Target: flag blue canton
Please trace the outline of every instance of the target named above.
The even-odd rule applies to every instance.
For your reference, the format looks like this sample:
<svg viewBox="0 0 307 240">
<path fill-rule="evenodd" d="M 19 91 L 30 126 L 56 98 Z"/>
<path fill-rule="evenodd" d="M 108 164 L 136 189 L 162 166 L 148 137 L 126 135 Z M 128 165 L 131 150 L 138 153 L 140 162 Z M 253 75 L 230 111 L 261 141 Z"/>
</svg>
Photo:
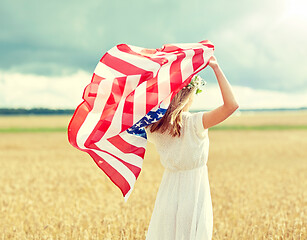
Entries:
<svg viewBox="0 0 307 240">
<path fill-rule="evenodd" d="M 127 132 L 131 134 L 140 136 L 146 139 L 147 139 L 146 131 L 145 131 L 144 127 L 156 122 L 161 119 L 164 115 L 167 109 L 161 108 L 157 109 L 159 110 L 154 111 L 150 111 L 141 119 L 131 127 L 128 130 L 127 128 Z"/>
</svg>

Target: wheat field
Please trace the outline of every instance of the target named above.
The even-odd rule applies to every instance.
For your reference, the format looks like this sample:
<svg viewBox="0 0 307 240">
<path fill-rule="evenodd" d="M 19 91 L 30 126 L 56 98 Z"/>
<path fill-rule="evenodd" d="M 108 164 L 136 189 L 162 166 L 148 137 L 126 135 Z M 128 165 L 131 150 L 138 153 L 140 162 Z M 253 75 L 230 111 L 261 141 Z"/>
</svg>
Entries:
<svg viewBox="0 0 307 240">
<path fill-rule="evenodd" d="M 141 174 L 127 203 L 125 203 L 120 191 L 96 165 L 89 155 L 79 151 L 69 145 L 65 131 L 34 132 L 18 131 L 0 132 L 0 239 L 10 240 L 37 239 L 60 239 L 117 240 L 144 239 L 148 227 L 156 196 L 163 172 L 155 147 L 149 142 Z M 209 130 L 210 146 L 208 169 L 214 216 L 213 240 L 240 239 L 274 239 L 278 240 L 289 239 L 300 240 L 307 239 L 307 208 L 307 130 L 290 129 L 276 130 L 229 130 Z M 222 124 L 226 125 L 307 125 L 307 112 L 286 113 L 266 113 L 234 115 Z M 23 117 L 0 117 L 0 130 L 9 128 L 66 127 L 71 116 Z"/>
</svg>

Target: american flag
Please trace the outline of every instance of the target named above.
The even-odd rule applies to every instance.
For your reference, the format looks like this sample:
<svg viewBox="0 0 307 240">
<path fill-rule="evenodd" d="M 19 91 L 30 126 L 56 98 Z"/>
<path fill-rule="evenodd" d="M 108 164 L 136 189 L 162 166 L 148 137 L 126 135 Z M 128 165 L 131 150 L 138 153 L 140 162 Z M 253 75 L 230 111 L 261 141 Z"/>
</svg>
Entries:
<svg viewBox="0 0 307 240">
<path fill-rule="evenodd" d="M 210 58 L 213 54 L 214 46 L 210 41 L 205 40 L 198 43 L 167 44 L 157 49 L 148 49 L 125 44 L 120 44 L 112 48 L 103 55 L 96 67 L 91 81 L 86 87 L 83 94 L 83 101 L 76 109 L 68 127 L 68 138 L 70 143 L 79 150 L 86 152 L 91 156 L 97 165 L 121 191 L 126 202 L 141 171 L 147 142 L 146 134 L 144 127 L 157 121 L 163 117 L 174 95 L 181 89 L 188 84 L 193 76 L 207 66 Z"/>
</svg>

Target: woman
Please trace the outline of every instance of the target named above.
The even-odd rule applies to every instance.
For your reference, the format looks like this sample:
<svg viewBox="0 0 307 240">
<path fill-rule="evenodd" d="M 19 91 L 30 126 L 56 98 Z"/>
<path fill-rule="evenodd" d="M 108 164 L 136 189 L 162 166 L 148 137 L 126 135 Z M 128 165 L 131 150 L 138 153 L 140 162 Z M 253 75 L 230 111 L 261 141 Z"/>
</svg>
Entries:
<svg viewBox="0 0 307 240">
<path fill-rule="evenodd" d="M 160 156 L 160 160 L 165 169 L 156 199 L 148 230 L 146 237 L 147 240 L 208 240 L 212 238 L 213 226 L 213 215 L 207 165 L 209 145 L 208 129 L 226 119 L 238 108 L 238 104 L 234 96 L 230 85 L 222 71 L 215 57 L 211 56 L 209 65 L 213 70 L 216 76 L 221 92 L 224 104 L 216 109 L 207 112 L 189 113 L 188 110 L 193 101 L 194 95 L 198 88 L 196 84 L 191 83 L 176 94 L 172 100 L 165 114 L 159 121 L 148 126 L 146 130 L 148 140 L 155 144 Z"/>
</svg>

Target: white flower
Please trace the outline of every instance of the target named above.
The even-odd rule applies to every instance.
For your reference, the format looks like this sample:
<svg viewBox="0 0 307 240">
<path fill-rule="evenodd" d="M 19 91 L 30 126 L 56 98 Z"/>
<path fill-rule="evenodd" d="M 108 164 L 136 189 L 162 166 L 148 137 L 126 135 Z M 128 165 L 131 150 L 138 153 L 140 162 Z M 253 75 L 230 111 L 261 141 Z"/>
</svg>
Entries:
<svg viewBox="0 0 307 240">
<path fill-rule="evenodd" d="M 194 87 L 198 90 L 196 90 L 196 94 L 200 93 L 202 91 L 201 88 L 203 86 L 207 84 L 206 81 L 199 76 L 197 75 L 196 75 L 192 78 L 191 82 L 187 85 L 187 88 L 191 88 Z"/>
</svg>

